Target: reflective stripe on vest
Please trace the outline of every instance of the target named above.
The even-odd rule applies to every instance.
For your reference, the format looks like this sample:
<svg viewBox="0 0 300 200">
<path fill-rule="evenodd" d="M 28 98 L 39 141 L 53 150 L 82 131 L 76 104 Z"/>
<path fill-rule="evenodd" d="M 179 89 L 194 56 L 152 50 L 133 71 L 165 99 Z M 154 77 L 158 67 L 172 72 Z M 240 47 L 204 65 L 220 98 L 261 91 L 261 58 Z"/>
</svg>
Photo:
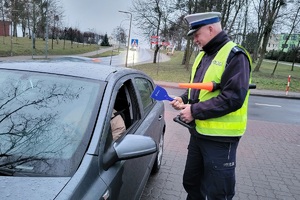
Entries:
<svg viewBox="0 0 300 200">
<path fill-rule="evenodd" d="M 204 135 L 213 136 L 239 136 L 243 135 L 246 129 L 247 121 L 247 110 L 248 106 L 249 90 L 243 104 L 241 108 L 233 112 L 228 114 L 221 117 L 208 119 L 204 120 L 195 120 L 197 132 Z M 225 69 L 227 59 L 233 47 L 237 46 L 235 43 L 230 41 L 221 48 L 213 60 L 205 73 L 203 81 L 204 83 L 207 82 L 215 81 L 216 83 L 220 83 L 222 75 Z M 199 101 L 202 102 L 210 99 L 219 95 L 220 93 L 220 89 L 213 92 L 210 92 L 206 90 L 200 90 L 199 97 Z M 196 72 L 197 67 L 204 55 L 204 52 L 200 52 L 195 61 L 192 71 L 192 77 L 194 77 Z M 251 66 L 251 58 L 248 55 L 249 62 Z M 190 98 L 190 88 L 188 97 Z M 251 82 L 251 77 L 249 81 Z M 193 82 L 193 80 L 190 81 Z"/>
</svg>

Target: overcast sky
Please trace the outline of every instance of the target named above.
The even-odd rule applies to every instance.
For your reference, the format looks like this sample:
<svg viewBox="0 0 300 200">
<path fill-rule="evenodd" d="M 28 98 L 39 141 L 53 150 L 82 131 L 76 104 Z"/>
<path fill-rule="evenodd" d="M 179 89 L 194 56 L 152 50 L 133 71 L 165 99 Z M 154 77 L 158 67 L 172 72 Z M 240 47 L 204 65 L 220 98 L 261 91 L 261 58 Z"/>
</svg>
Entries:
<svg viewBox="0 0 300 200">
<path fill-rule="evenodd" d="M 132 0 L 60 0 L 63 7 L 65 17 L 64 20 L 64 26 L 78 28 L 81 32 L 93 30 L 100 34 L 106 34 L 111 35 L 113 29 L 121 25 L 127 32 L 129 28 L 130 14 L 120 13 L 119 10 L 124 11 L 129 11 L 131 6 Z M 137 31 L 132 23 L 131 39 L 138 39 Z"/>
</svg>

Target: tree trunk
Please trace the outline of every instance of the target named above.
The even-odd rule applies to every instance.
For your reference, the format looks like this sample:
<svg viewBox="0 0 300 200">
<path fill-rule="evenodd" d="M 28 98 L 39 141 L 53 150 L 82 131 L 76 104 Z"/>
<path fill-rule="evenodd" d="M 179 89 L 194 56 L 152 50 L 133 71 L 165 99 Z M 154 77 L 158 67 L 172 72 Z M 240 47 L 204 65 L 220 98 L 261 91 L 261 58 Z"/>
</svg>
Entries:
<svg viewBox="0 0 300 200">
<path fill-rule="evenodd" d="M 259 71 L 261 65 L 264 58 L 264 56 L 266 51 L 266 47 L 270 36 L 271 30 L 271 29 L 266 28 L 266 31 L 264 33 L 262 46 L 259 52 L 260 57 L 259 58 L 258 62 L 254 70 L 254 71 L 258 72 L 256 71 Z"/>
<path fill-rule="evenodd" d="M 156 63 L 158 51 L 159 51 L 159 47 L 157 43 L 155 46 L 154 56 L 153 59 L 153 63 Z"/>
<path fill-rule="evenodd" d="M 285 41 L 284 45 L 281 50 L 278 56 L 276 64 L 271 75 L 273 76 L 275 73 L 279 60 L 280 57 L 282 53 L 283 52 L 286 45 L 291 35 L 294 30 L 294 28 L 298 25 L 299 21 L 298 22 L 296 21 L 297 19 L 298 14 L 300 10 L 300 6 L 297 10 L 297 11 L 295 15 L 295 17 L 293 21 L 292 26 L 288 35 Z"/>
<path fill-rule="evenodd" d="M 189 64 L 189 60 L 190 56 L 189 57 L 190 53 L 190 37 L 187 41 L 187 42 L 183 58 L 182 63 L 182 65 L 185 65 L 185 69 L 186 67 L 188 71 L 187 64 L 188 62 Z"/>
</svg>

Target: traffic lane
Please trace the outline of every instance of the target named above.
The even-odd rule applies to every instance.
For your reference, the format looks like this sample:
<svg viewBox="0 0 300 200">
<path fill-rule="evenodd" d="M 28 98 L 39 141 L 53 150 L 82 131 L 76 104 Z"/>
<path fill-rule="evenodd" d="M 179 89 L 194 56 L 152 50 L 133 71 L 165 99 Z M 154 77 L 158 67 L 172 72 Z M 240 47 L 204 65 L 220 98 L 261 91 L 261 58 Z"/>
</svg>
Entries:
<svg viewBox="0 0 300 200">
<path fill-rule="evenodd" d="M 283 123 L 294 124 L 300 124 L 300 117 L 299 119 L 300 111 L 300 107 L 299 100 L 295 99 L 281 98 L 270 97 L 256 96 L 250 95 L 249 100 L 248 115 L 249 119 L 264 121 Z"/>
<path fill-rule="evenodd" d="M 152 57 L 151 51 L 148 50 L 143 48 L 138 48 L 135 50 L 129 50 L 128 55 L 127 66 L 133 66 L 136 64 L 138 64 L 146 62 L 150 62 Z M 102 57 L 100 58 L 102 64 L 117 66 L 124 66 L 126 61 L 127 50 L 122 50 L 122 52 L 118 55 L 114 56 Z"/>
<path fill-rule="evenodd" d="M 299 100 L 297 99 L 282 98 L 270 97 L 258 96 L 250 95 L 249 100 L 248 111 L 248 115 L 249 119 L 264 121 L 283 123 L 294 124 L 300 124 L 300 107 Z M 170 97 L 179 96 L 185 92 L 185 89 L 171 88 L 165 88 Z"/>
</svg>

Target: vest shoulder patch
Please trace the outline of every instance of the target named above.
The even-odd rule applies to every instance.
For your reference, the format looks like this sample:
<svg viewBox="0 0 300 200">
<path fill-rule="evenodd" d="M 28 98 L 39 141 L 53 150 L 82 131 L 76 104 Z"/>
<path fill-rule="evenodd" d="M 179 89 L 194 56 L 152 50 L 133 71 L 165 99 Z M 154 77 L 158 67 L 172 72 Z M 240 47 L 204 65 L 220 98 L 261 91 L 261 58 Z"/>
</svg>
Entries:
<svg viewBox="0 0 300 200">
<path fill-rule="evenodd" d="M 233 47 L 231 51 L 235 54 L 239 52 L 244 53 L 246 52 L 240 47 L 236 46 L 234 47 Z"/>
</svg>

